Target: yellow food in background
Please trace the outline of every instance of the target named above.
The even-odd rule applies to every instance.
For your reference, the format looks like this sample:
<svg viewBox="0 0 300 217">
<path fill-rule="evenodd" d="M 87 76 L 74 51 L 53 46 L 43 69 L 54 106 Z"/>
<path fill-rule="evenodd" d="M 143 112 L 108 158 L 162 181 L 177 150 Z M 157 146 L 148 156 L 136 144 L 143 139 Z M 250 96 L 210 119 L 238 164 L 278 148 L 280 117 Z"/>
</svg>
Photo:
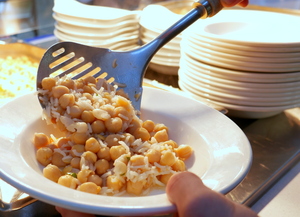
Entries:
<svg viewBox="0 0 300 217">
<path fill-rule="evenodd" d="M 18 96 L 34 91 L 36 86 L 35 81 L 36 83 L 36 78 L 38 63 L 31 60 L 26 56 L 15 57 L 9 56 L 5 58 L 0 58 L 0 99 L 11 99 Z"/>
</svg>

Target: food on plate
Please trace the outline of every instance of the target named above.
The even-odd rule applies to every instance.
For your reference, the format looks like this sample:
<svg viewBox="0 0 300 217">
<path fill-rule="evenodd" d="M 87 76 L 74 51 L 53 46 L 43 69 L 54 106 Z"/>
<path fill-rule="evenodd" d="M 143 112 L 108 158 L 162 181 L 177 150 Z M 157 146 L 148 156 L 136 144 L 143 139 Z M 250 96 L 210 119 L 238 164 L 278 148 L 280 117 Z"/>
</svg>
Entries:
<svg viewBox="0 0 300 217">
<path fill-rule="evenodd" d="M 53 134 L 47 135 L 43 132 L 36 132 L 32 139 L 36 149 L 36 157 L 39 163 L 44 166 L 43 175 L 47 178 L 61 185 L 89 193 L 105 195 L 121 195 L 125 193 L 136 195 L 146 195 L 154 188 L 163 188 L 171 176 L 175 173 L 186 170 L 185 160 L 192 156 L 193 150 L 189 145 L 179 144 L 169 138 L 168 127 L 161 123 L 155 123 L 151 120 L 141 120 L 124 92 L 101 78 L 97 79 L 90 77 L 73 80 L 69 76 L 59 77 L 47 77 L 42 80 L 42 87 L 39 91 L 39 96 L 45 106 L 43 110 L 43 118 L 47 123 L 56 126 L 64 135 L 56 138 Z"/>
<path fill-rule="evenodd" d="M 0 99 L 14 98 L 15 97 L 35 90 L 36 74 L 38 66 L 38 63 L 29 59 L 26 55 L 22 56 L 16 57 L 9 56 L 5 58 L 0 58 L 0 72 L 1 70 L 0 79 Z"/>
</svg>

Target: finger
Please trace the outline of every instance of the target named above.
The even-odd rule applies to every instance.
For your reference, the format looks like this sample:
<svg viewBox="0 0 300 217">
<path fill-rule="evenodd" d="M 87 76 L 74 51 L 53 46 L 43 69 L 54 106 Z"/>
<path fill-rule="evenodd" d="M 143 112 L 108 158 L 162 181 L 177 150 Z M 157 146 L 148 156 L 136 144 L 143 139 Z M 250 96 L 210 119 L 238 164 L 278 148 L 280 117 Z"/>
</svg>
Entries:
<svg viewBox="0 0 300 217">
<path fill-rule="evenodd" d="M 220 0 L 222 1 L 222 5 L 225 7 L 232 7 L 236 5 L 243 6 L 241 7 L 245 7 L 249 4 L 249 0 Z"/>
<path fill-rule="evenodd" d="M 64 209 L 66 208 L 59 207 L 55 207 L 57 211 L 61 214 L 62 217 L 95 217 L 95 215 L 91 214 L 83 213 L 70 210 Z"/>
<path fill-rule="evenodd" d="M 213 209 L 212 206 L 218 205 L 223 203 L 223 195 L 220 195 L 205 186 L 199 177 L 192 173 L 188 172 L 184 172 L 173 175 L 170 179 L 166 188 L 166 192 L 170 201 L 176 205 L 180 217 L 190 216 L 226 216 L 221 213 L 221 215 L 214 211 L 219 209 Z M 230 209 L 233 209 L 229 204 L 227 208 L 227 202 L 225 207 L 227 212 L 231 213 Z"/>
</svg>

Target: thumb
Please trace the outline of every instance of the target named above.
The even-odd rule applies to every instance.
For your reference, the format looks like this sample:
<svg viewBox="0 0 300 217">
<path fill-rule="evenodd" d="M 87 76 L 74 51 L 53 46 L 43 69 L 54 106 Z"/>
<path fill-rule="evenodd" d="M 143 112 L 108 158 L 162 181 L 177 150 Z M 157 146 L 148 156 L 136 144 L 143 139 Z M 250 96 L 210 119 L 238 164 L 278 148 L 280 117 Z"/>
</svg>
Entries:
<svg viewBox="0 0 300 217">
<path fill-rule="evenodd" d="M 188 172 L 181 172 L 183 173 L 178 173 L 172 176 L 168 182 L 166 189 L 166 192 L 170 201 L 176 205 L 178 213 L 180 217 L 187 217 L 191 216 L 204 217 L 218 216 L 229 217 L 241 216 L 248 217 L 256 217 L 257 215 L 251 210 L 239 204 L 233 202 L 229 200 L 223 195 L 210 189 L 204 185 L 201 179 L 196 175 L 192 173 Z"/>
<path fill-rule="evenodd" d="M 59 207 L 55 207 L 57 211 L 61 214 L 62 217 L 95 217 L 95 215 L 83 213 L 78 212 L 70 210 L 68 210 L 64 208 Z"/>
</svg>

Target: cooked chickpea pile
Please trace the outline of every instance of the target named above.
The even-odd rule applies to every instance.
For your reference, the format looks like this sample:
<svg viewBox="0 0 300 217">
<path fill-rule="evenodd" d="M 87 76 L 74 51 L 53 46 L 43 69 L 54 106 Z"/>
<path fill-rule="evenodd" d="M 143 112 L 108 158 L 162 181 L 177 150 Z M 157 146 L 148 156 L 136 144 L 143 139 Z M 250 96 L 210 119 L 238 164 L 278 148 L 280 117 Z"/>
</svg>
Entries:
<svg viewBox="0 0 300 217">
<path fill-rule="evenodd" d="M 143 121 L 139 119 L 131 103 L 122 92 L 118 90 L 103 79 L 96 79 L 92 77 L 77 80 L 73 80 L 66 76 L 62 78 L 44 78 L 42 82 L 42 88 L 39 93 L 46 106 L 43 113 L 43 118 L 50 124 L 54 124 L 60 131 L 64 132 L 64 136 L 57 138 L 53 135 L 47 135 L 42 132 L 34 134 L 33 143 L 37 149 L 36 154 L 37 161 L 44 166 L 43 173 L 45 177 L 61 185 L 74 189 L 95 194 L 110 195 L 120 195 L 126 192 L 135 195 L 144 195 L 156 187 L 164 187 L 171 176 L 175 173 L 186 170 L 184 160 L 190 157 L 193 151 L 189 145 L 179 145 L 169 138 L 167 126 L 149 120 Z"/>
</svg>

